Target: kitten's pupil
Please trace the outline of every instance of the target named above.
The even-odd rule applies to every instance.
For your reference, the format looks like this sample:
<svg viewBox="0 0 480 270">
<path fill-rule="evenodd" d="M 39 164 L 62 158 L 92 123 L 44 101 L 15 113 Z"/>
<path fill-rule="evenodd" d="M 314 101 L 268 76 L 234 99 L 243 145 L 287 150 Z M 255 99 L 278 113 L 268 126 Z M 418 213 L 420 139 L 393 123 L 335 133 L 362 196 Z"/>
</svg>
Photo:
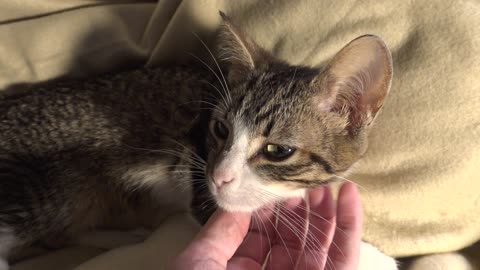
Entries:
<svg viewBox="0 0 480 270">
<path fill-rule="evenodd" d="M 217 137 L 221 139 L 227 139 L 229 133 L 228 129 L 225 125 L 225 124 L 220 121 L 216 121 L 214 125 L 214 132 Z"/>
<path fill-rule="evenodd" d="M 289 146 L 283 145 L 272 144 L 268 144 L 264 146 L 263 154 L 268 160 L 273 161 L 280 161 L 285 160 L 291 156 L 294 152 L 295 148 Z"/>
</svg>

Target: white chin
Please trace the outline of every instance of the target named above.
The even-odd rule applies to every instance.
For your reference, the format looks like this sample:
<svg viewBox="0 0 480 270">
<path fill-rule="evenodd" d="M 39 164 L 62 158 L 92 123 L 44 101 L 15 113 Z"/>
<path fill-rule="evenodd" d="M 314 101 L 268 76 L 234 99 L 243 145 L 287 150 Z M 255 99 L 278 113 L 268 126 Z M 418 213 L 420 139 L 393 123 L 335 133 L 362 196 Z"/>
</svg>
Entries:
<svg viewBox="0 0 480 270">
<path fill-rule="evenodd" d="M 270 203 L 274 203 L 276 200 L 267 201 L 263 200 L 253 200 L 253 194 L 248 195 L 247 197 L 239 196 L 238 198 L 235 196 L 230 196 L 224 193 L 213 192 L 213 195 L 218 206 L 224 210 L 230 212 L 252 212 Z M 304 193 L 304 189 L 294 190 L 295 191 L 283 192 L 282 194 L 278 195 L 278 199 L 285 199 L 295 197 L 303 197 Z"/>
<path fill-rule="evenodd" d="M 216 198 L 217 205 L 224 210 L 230 212 L 252 212 L 264 206 L 265 205 L 261 203 L 255 204 L 252 203 L 238 202 L 237 203 L 227 202 L 218 198 Z"/>
</svg>

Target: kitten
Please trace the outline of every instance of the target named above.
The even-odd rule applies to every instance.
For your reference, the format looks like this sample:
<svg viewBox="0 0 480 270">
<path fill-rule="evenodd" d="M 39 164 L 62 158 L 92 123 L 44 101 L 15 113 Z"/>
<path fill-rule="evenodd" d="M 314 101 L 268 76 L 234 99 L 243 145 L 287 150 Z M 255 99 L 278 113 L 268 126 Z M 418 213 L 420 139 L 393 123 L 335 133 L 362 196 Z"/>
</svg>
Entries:
<svg viewBox="0 0 480 270">
<path fill-rule="evenodd" d="M 229 211 L 253 211 L 263 206 L 266 201 L 302 195 L 306 188 L 329 183 L 345 173 L 366 152 L 368 132 L 388 93 L 392 76 L 392 65 L 389 50 L 379 38 L 370 35 L 359 37 L 348 44 L 322 69 L 290 65 L 274 57 L 239 30 L 222 13 L 223 23 L 220 30 L 218 56 L 227 75 L 213 73 L 209 69 L 181 66 L 137 70 L 83 81 L 48 83 L 24 92 L 1 92 L 0 100 L 0 258 L 6 258 L 11 252 L 36 243 L 56 246 L 59 239 L 70 239 L 89 229 L 98 228 L 143 226 L 153 228 L 171 213 L 192 208 L 200 211 L 198 218 L 209 216 L 199 208 L 213 198 L 217 205 Z"/>
</svg>

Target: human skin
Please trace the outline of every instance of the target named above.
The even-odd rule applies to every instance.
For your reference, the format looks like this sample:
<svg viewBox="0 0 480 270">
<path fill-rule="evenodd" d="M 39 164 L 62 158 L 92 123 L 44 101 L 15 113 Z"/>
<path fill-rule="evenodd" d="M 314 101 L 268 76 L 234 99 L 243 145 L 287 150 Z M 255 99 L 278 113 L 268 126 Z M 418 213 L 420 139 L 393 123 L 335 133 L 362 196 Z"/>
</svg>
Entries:
<svg viewBox="0 0 480 270">
<path fill-rule="evenodd" d="M 333 201 L 329 187 L 320 187 L 308 191 L 309 211 L 306 202 L 299 198 L 289 199 L 282 203 L 279 212 L 285 217 L 284 221 L 275 221 L 277 216 L 271 206 L 257 212 L 253 217 L 251 213 L 237 212 L 228 212 L 221 210 L 217 210 L 187 248 L 174 259 L 173 270 L 245 270 L 260 270 L 266 262 L 266 269 L 284 270 L 291 269 L 324 269 L 328 265 L 329 269 L 344 270 L 356 269 L 358 265 L 361 236 L 362 210 L 358 191 L 353 183 L 345 183 L 340 189 L 337 202 Z M 299 232 L 305 232 L 308 224 L 308 233 L 306 237 L 299 237 Z"/>
</svg>

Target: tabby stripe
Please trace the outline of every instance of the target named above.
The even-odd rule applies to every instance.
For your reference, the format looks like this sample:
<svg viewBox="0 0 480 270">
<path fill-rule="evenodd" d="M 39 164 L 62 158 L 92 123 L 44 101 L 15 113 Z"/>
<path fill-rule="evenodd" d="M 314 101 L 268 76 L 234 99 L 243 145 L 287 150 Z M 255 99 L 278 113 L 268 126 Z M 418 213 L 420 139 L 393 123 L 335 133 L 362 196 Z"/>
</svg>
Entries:
<svg viewBox="0 0 480 270">
<path fill-rule="evenodd" d="M 274 124 L 274 121 L 272 120 L 270 120 L 266 126 L 265 129 L 262 134 L 264 137 L 268 137 L 270 134 Z"/>
<path fill-rule="evenodd" d="M 296 87 L 295 83 L 292 83 L 292 86 L 285 90 L 287 90 L 282 93 L 282 99 L 287 100 L 293 99 L 292 98 L 293 96 L 297 94 Z"/>
<path fill-rule="evenodd" d="M 239 107 L 243 107 L 244 99 L 245 101 L 246 94 L 245 94 L 243 95 L 239 98 L 239 99 L 237 103 Z"/>
<path fill-rule="evenodd" d="M 309 186 L 315 183 L 315 182 L 310 180 L 304 179 L 290 179 L 282 178 L 281 181 L 290 182 L 299 183 L 307 185 L 309 185 Z"/>
<path fill-rule="evenodd" d="M 264 120 L 270 116 L 274 111 L 278 111 L 279 107 L 280 109 L 280 104 L 274 104 L 269 110 L 264 113 L 257 115 L 254 121 L 256 125 L 257 125 Z"/>
<path fill-rule="evenodd" d="M 310 159 L 314 162 L 315 162 L 323 167 L 326 172 L 330 174 L 334 174 L 334 171 L 331 165 L 324 159 L 318 155 L 314 154 L 315 153 L 310 153 Z"/>
<path fill-rule="evenodd" d="M 299 179 L 290 179 L 282 178 L 281 181 L 290 182 L 300 183 L 309 186 L 307 187 L 322 185 L 327 185 L 331 183 L 336 181 L 334 178 L 334 177 L 323 180 L 317 180 Z"/>
<path fill-rule="evenodd" d="M 285 172 L 290 171 L 296 171 L 306 167 L 308 167 L 312 165 L 312 162 L 309 162 L 304 164 L 286 165 L 278 165 L 268 164 L 259 166 L 259 168 L 257 169 L 264 171 L 281 171 Z"/>
<path fill-rule="evenodd" d="M 275 174 L 276 177 L 281 177 L 285 176 L 289 177 L 293 177 L 297 176 L 297 177 L 311 171 L 311 168 L 304 168 L 306 169 L 302 169 L 295 171 L 283 171 L 276 173 L 278 172 L 274 172 L 271 174 Z"/>
<path fill-rule="evenodd" d="M 253 111 L 257 111 L 260 109 L 265 107 L 270 100 L 268 97 L 270 96 L 267 94 L 265 94 L 261 96 L 254 96 L 253 99 L 254 97 L 255 107 L 257 109 Z M 248 110 L 245 110 L 244 112 L 244 116 L 246 116 Z M 257 120 L 255 118 L 255 124 L 258 124 Z"/>
</svg>

